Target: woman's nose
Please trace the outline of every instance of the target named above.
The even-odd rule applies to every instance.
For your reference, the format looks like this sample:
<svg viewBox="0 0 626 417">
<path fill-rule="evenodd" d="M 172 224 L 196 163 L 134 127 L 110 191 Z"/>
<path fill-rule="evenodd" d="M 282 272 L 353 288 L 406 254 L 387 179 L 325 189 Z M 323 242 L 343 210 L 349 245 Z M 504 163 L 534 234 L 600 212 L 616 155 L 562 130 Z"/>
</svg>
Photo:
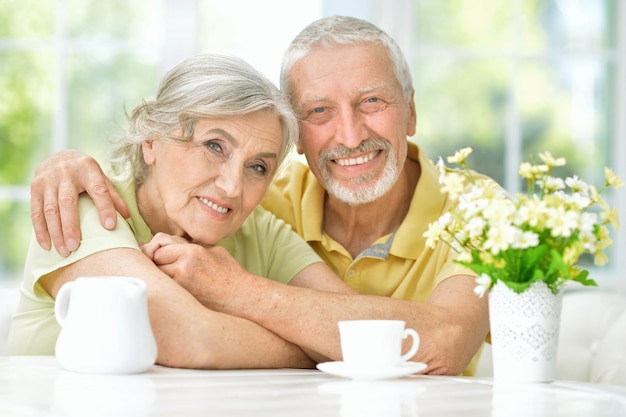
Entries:
<svg viewBox="0 0 626 417">
<path fill-rule="evenodd" d="M 243 183 L 243 167 L 231 160 L 222 164 L 219 171 L 219 174 L 215 181 L 216 187 L 224 192 L 227 197 L 235 197 L 241 194 Z"/>
</svg>

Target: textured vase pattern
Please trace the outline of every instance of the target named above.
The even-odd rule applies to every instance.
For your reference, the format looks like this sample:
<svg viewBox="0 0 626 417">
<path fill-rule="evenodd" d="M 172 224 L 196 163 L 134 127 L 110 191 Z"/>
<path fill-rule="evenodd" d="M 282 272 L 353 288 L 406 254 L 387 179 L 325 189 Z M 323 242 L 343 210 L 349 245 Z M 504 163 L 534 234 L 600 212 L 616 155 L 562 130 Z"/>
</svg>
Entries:
<svg viewBox="0 0 626 417">
<path fill-rule="evenodd" d="M 494 375 L 495 381 L 549 382 L 554 380 L 562 298 L 562 291 L 555 295 L 544 282 L 536 282 L 519 295 L 499 281 L 489 292 L 489 305 Z"/>
</svg>

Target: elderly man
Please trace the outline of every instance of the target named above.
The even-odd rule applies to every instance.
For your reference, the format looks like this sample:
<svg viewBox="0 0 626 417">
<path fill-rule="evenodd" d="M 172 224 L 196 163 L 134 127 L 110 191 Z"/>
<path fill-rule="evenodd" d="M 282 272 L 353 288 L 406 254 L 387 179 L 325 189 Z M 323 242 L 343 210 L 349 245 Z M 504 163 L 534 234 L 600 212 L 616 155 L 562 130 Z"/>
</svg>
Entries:
<svg viewBox="0 0 626 417">
<path fill-rule="evenodd" d="M 439 189 L 438 172 L 421 148 L 406 139 L 415 133 L 416 118 L 410 70 L 397 44 L 384 32 L 368 22 L 350 17 L 327 17 L 314 22 L 294 38 L 283 59 L 280 89 L 288 96 L 299 117 L 301 132 L 297 150 L 306 156 L 308 165 L 292 160 L 276 178 L 262 205 L 290 224 L 347 284 L 364 295 L 336 294 L 274 283 L 268 280 L 223 276 L 218 255 L 213 262 L 195 262 L 182 252 L 172 253 L 161 267 L 210 308 L 251 320 L 292 342 L 336 360 L 341 358 L 336 321 L 351 318 L 400 318 L 420 333 L 422 344 L 414 359 L 428 364 L 426 372 L 436 374 L 472 374 L 480 347 L 488 332 L 487 299 L 474 296 L 474 274 L 454 263 L 454 255 L 444 243 L 429 250 L 422 235 L 431 222 L 451 207 Z M 127 211 L 107 182 L 95 160 L 67 150 L 42 164 L 32 185 L 33 218 L 37 239 L 43 247 L 50 248 L 50 238 L 61 254 L 75 249 L 80 239 L 76 210 L 77 194 L 86 190 L 100 207 L 103 226 L 114 227 L 114 205 L 123 214 Z"/>
</svg>

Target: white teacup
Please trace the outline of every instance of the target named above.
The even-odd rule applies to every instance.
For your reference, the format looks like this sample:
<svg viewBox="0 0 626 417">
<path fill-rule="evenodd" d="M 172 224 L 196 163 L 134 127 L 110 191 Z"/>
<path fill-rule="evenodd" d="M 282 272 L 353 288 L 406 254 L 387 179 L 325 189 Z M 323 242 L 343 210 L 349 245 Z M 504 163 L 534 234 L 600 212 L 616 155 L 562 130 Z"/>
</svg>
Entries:
<svg viewBox="0 0 626 417">
<path fill-rule="evenodd" d="M 357 368 L 391 368 L 399 366 L 413 357 L 419 348 L 420 341 L 418 333 L 413 329 L 405 327 L 405 322 L 401 320 L 347 320 L 338 322 L 343 360 L 347 366 Z M 412 337 L 412 345 L 406 353 L 402 355 L 402 342 L 408 335 Z"/>
<path fill-rule="evenodd" d="M 144 372 L 155 363 L 157 355 L 157 347 L 150 323 L 147 304 L 146 283 L 137 278 L 127 277 L 81 277 L 62 286 L 57 295 L 55 303 L 55 316 L 61 328 L 55 347 L 55 355 L 60 365 L 68 370 L 87 373 L 124 374 Z"/>
</svg>

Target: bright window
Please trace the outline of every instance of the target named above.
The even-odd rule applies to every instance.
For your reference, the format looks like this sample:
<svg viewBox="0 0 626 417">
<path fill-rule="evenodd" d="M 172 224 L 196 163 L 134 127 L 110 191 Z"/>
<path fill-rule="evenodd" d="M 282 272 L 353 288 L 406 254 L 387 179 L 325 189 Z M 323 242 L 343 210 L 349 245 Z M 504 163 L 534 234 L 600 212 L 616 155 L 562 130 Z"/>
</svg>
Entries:
<svg viewBox="0 0 626 417">
<path fill-rule="evenodd" d="M 599 184 L 603 166 L 612 166 L 622 178 L 626 178 L 626 122 L 617 116 L 626 112 L 626 33 L 626 7 L 619 0 L 485 0 L 480 2 L 453 0 L 321 0 L 308 2 L 239 0 L 113 0 L 109 1 L 59 0 L 55 2 L 27 0 L 3 3 L 0 19 L 0 230 L 0 281 L 20 275 L 30 231 L 29 183 L 36 165 L 53 151 L 74 147 L 106 161 L 109 137 L 124 123 L 124 110 L 133 107 L 142 97 L 153 94 L 162 72 L 195 52 L 219 52 L 240 55 L 277 82 L 281 54 L 295 34 L 308 23 L 322 15 L 347 14 L 371 20 L 390 33 L 400 44 L 413 68 L 419 129 L 413 139 L 422 145 L 432 159 L 450 154 L 460 147 L 473 146 L 475 168 L 495 178 L 513 192 L 520 189 L 517 172 L 519 162 L 544 149 L 568 159 L 568 166 L 589 181 Z M 626 270 L 626 238 L 623 230 L 616 236 L 609 266 L 594 273 L 612 286 L 626 286 L 618 271 Z M 626 189 L 609 197 L 626 211 Z"/>
</svg>

